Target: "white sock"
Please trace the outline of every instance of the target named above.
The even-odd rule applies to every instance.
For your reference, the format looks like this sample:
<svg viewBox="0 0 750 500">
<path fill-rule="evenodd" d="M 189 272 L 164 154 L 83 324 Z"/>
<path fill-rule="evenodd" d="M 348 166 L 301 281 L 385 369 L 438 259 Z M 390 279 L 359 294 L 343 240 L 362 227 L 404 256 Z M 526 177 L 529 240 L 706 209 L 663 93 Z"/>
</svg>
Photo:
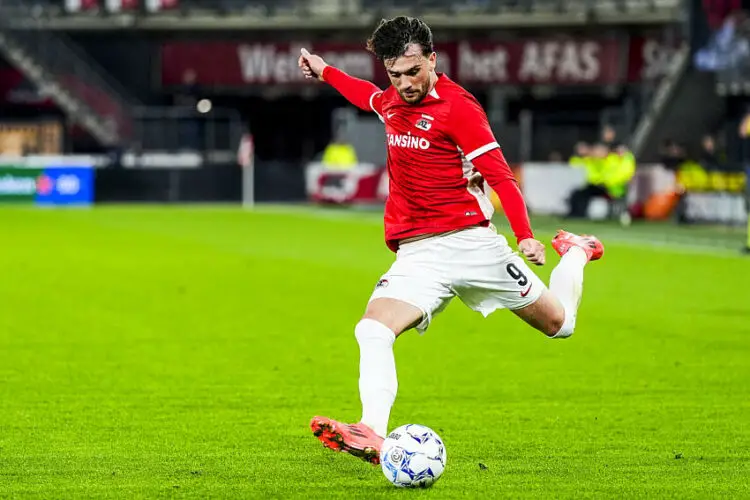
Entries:
<svg viewBox="0 0 750 500">
<path fill-rule="evenodd" d="M 355 333 L 360 349 L 360 369 L 359 388 L 363 411 L 361 421 L 372 428 L 381 437 L 386 437 L 390 411 L 396 396 L 398 386 L 393 346 L 396 337 L 394 332 L 381 323 L 371 319 L 363 319 L 356 325 Z"/>
<path fill-rule="evenodd" d="M 553 338 L 563 338 L 572 335 L 575 327 L 576 317 L 582 294 L 583 286 L 583 270 L 588 260 L 585 251 L 578 247 L 571 247 L 562 257 L 559 263 L 551 273 L 549 290 L 561 301 L 565 311 L 565 319 L 563 327 Z"/>
</svg>

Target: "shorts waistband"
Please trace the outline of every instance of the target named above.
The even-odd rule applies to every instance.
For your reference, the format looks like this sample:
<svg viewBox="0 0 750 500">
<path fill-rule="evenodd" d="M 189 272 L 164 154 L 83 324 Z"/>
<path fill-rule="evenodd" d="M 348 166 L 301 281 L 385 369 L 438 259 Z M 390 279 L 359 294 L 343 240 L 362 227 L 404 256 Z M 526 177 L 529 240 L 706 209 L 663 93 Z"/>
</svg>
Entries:
<svg viewBox="0 0 750 500">
<path fill-rule="evenodd" d="M 480 227 L 484 227 L 481 223 L 473 225 L 454 230 L 444 232 L 432 233 L 427 233 L 406 238 L 398 241 L 399 246 L 431 238 L 439 237 L 443 237 L 458 233 L 463 231 Z M 490 223 L 490 227 L 493 227 Z"/>
</svg>

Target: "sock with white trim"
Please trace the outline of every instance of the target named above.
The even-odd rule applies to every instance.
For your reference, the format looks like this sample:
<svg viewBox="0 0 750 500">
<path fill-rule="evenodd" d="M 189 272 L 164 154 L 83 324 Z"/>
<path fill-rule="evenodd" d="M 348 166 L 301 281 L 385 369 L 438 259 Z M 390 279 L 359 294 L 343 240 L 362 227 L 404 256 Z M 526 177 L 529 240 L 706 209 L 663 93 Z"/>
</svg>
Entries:
<svg viewBox="0 0 750 500">
<path fill-rule="evenodd" d="M 585 251 L 578 247 L 571 247 L 562 257 L 559 263 L 551 273 L 549 290 L 561 301 L 565 311 L 565 318 L 562 328 L 551 338 L 563 338 L 571 336 L 574 332 L 577 312 L 582 295 L 583 285 L 583 270 L 588 261 Z"/>
<path fill-rule="evenodd" d="M 363 319 L 356 325 L 355 333 L 360 349 L 360 367 L 359 388 L 363 411 L 361 421 L 372 428 L 381 437 L 386 437 L 390 411 L 396 396 L 398 386 L 393 346 L 396 337 L 394 332 L 381 323 L 371 319 Z"/>
</svg>

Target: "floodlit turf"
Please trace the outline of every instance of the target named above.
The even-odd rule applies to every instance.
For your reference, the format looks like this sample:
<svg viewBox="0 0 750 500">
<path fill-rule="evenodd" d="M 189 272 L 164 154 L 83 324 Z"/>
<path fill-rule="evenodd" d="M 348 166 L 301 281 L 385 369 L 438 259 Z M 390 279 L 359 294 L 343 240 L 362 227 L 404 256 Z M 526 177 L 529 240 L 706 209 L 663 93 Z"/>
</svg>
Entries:
<svg viewBox="0 0 750 500">
<path fill-rule="evenodd" d="M 640 242 L 667 231 L 592 225 L 611 236 L 604 260 L 588 267 L 577 333 L 567 341 L 548 341 L 504 311 L 485 319 L 455 301 L 422 337 L 410 332 L 395 344 L 400 387 L 390 426 L 419 422 L 437 430 L 447 444 L 447 472 L 430 491 L 399 491 L 389 485 L 379 469 L 323 448 L 308 430 L 309 419 L 317 413 L 345 420 L 358 420 L 358 349 L 352 330 L 376 281 L 392 262 L 376 215 L 269 208 L 252 213 L 230 208 L 109 207 L 90 210 L 43 210 L 0 207 L 2 274 L 0 285 L 0 497 L 238 498 L 523 497 L 555 498 L 620 497 L 724 498 L 750 495 L 750 259 L 710 249 L 710 232 L 703 231 L 699 245 L 687 247 L 690 231 L 675 233 L 680 246 L 643 246 Z M 550 253 L 541 274 L 546 280 L 557 257 Z"/>
</svg>

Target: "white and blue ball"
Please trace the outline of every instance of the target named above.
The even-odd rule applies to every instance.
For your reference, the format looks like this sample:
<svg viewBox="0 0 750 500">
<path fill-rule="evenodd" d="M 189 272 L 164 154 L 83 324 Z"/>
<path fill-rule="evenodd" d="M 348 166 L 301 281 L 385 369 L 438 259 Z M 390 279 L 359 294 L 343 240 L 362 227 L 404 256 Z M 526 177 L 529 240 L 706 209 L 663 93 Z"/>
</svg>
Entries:
<svg viewBox="0 0 750 500">
<path fill-rule="evenodd" d="M 416 424 L 408 424 L 392 430 L 383 443 L 380 453 L 381 468 L 384 474 L 393 485 L 400 487 L 428 487 L 438 480 L 443 473 L 446 465 L 447 456 L 445 447 L 440 437 L 431 429 L 425 426 Z"/>
</svg>

